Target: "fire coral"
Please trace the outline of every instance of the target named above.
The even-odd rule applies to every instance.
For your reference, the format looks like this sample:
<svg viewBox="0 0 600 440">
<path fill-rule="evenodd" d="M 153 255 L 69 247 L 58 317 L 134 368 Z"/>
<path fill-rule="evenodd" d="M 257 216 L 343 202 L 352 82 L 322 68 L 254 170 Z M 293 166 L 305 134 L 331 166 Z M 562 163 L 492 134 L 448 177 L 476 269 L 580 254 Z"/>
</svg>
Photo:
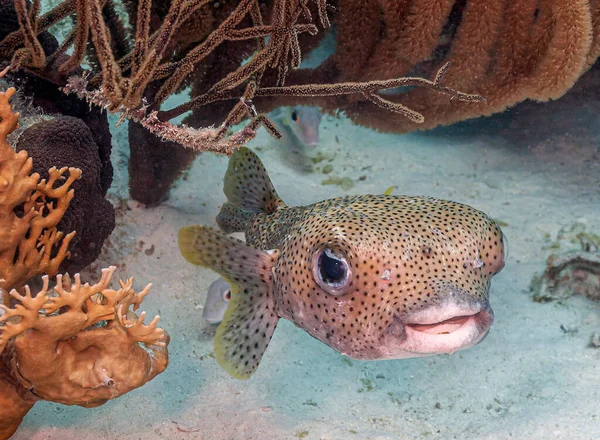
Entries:
<svg viewBox="0 0 600 440">
<path fill-rule="evenodd" d="M 109 289 L 109 285 L 115 266 L 103 270 L 101 280 L 95 285 L 83 284 L 78 273 L 72 285 L 69 276 L 57 275 L 53 293 L 49 287 L 49 275 L 43 275 L 43 288 L 34 296 L 28 286 L 20 287 L 30 278 L 41 273 L 56 273 L 60 264 L 68 255 L 67 247 L 75 232 L 63 236 L 56 228 L 74 195 L 71 185 L 82 175 L 79 169 L 69 168 L 69 177 L 56 186 L 67 169 L 50 168 L 48 180 L 41 180 L 37 173 L 31 174 L 32 160 L 24 149 L 17 154 L 6 141 L 6 137 L 17 128 L 19 114 L 12 111 L 9 101 L 16 91 L 11 88 L 0 94 L 0 287 L 4 292 L 0 312 L 0 440 L 6 439 L 14 433 L 25 415 L 38 400 L 45 400 L 70 405 L 95 407 L 143 385 L 165 370 L 168 364 L 169 335 L 157 325 L 159 317 L 155 317 L 148 325 L 144 325 L 145 311 L 138 316 L 130 308 L 137 309 L 151 288 L 150 284 L 137 294 L 133 289 L 133 278 L 121 283 L 118 290 Z"/>
<path fill-rule="evenodd" d="M 75 275 L 73 284 L 65 277 L 57 275 L 53 294 L 49 290 L 49 276 L 43 276 L 43 288 L 34 296 L 26 285 L 22 294 L 13 289 L 9 294 L 20 303 L 13 308 L 0 306 L 4 313 L 0 318 L 0 404 L 3 413 L 0 419 L 0 439 L 6 439 L 14 433 L 25 415 L 38 400 L 46 400 L 69 405 L 78 405 L 89 408 L 99 406 L 108 401 L 143 385 L 165 370 L 168 364 L 168 352 L 169 334 L 157 326 L 159 316 L 155 317 L 148 325 L 144 325 L 145 311 L 137 316 L 130 309 L 136 310 L 149 291 L 151 284 L 136 294 L 132 287 L 133 278 L 121 283 L 117 291 L 108 287 L 116 267 L 103 269 L 101 279 L 96 285 L 82 284 L 79 275 Z M 137 343 L 144 344 L 148 351 Z"/>
<path fill-rule="evenodd" d="M 17 128 L 19 114 L 12 111 L 9 101 L 16 91 L 13 87 L 4 92 L 0 92 L 0 290 L 5 292 L 22 286 L 29 278 L 44 273 L 55 276 L 61 263 L 69 255 L 67 247 L 74 234 L 70 233 L 63 237 L 63 233 L 57 230 L 56 226 L 63 216 L 74 194 L 70 187 L 81 175 L 81 170 L 74 168 L 49 169 L 49 180 L 41 179 L 38 173 L 31 174 L 32 160 L 26 151 L 15 152 L 6 140 L 7 136 Z M 67 179 L 58 183 L 68 169 L 69 175 Z M 3 294 L 4 303 L 8 306 L 8 298 Z"/>
</svg>

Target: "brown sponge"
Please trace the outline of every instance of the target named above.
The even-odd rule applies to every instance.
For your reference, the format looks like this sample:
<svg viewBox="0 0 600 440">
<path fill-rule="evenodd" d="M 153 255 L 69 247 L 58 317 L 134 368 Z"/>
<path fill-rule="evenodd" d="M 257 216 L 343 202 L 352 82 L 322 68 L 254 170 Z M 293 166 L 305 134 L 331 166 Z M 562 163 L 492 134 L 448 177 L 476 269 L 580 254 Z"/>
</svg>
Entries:
<svg viewBox="0 0 600 440">
<path fill-rule="evenodd" d="M 69 247 L 72 256 L 61 264 L 60 271 L 76 273 L 91 263 L 99 256 L 103 243 L 115 227 L 115 213 L 111 203 L 104 198 L 101 177 L 102 164 L 100 158 L 98 148 L 87 125 L 79 119 L 67 116 L 62 116 L 51 120 L 37 123 L 26 129 L 19 138 L 16 150 L 26 149 L 33 160 L 33 171 L 39 173 L 42 179 L 47 178 L 49 167 L 75 167 L 82 170 L 82 178 L 73 184 L 75 196 L 57 228 L 61 231 L 77 231 Z"/>
</svg>

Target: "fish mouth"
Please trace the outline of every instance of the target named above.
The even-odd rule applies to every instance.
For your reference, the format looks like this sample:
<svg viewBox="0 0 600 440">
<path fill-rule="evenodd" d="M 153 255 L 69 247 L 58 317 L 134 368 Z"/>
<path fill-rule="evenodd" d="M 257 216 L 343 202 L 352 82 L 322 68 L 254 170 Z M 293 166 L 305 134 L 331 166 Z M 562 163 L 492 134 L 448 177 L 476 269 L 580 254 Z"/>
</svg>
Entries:
<svg viewBox="0 0 600 440">
<path fill-rule="evenodd" d="M 426 356 L 446 353 L 450 354 L 476 345 L 484 339 L 493 323 L 494 314 L 487 300 L 472 304 L 447 304 L 435 306 L 403 317 L 395 317 L 393 323 L 388 329 L 388 343 L 384 354 L 385 358 L 406 358 Z"/>
<path fill-rule="evenodd" d="M 481 312 L 476 313 L 478 314 L 470 315 L 458 316 L 431 324 L 413 324 L 407 323 L 406 326 L 415 331 L 431 334 L 436 334 L 440 335 L 445 334 L 450 334 L 458 330 L 470 320 L 477 319 L 477 317 Z"/>
</svg>

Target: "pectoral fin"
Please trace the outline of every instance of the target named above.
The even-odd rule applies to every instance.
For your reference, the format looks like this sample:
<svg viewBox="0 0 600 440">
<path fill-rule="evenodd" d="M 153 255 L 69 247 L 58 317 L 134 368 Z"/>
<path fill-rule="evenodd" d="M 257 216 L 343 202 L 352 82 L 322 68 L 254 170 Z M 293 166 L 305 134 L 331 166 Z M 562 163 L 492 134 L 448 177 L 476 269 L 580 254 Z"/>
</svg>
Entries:
<svg viewBox="0 0 600 440">
<path fill-rule="evenodd" d="M 219 326 L 214 341 L 216 360 L 229 374 L 238 379 L 248 379 L 256 370 L 273 334 L 279 318 L 274 311 L 272 281 L 272 268 L 278 256 L 277 251 L 267 252 L 253 248 L 241 241 L 223 234 L 211 228 L 197 225 L 183 227 L 179 232 L 178 241 L 182 255 L 191 263 L 209 268 L 219 273 L 231 285 L 231 299 L 223 320 Z"/>
</svg>

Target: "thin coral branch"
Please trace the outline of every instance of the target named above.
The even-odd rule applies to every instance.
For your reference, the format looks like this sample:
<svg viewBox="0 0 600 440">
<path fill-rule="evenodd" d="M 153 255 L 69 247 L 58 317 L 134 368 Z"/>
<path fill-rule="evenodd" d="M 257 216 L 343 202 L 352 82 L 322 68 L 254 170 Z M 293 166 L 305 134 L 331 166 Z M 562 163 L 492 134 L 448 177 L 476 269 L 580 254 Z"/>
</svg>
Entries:
<svg viewBox="0 0 600 440">
<path fill-rule="evenodd" d="M 384 99 L 380 96 L 370 92 L 363 92 L 363 95 L 371 102 L 379 107 L 392 112 L 397 113 L 405 117 L 415 123 L 423 123 L 425 119 L 423 115 L 420 113 L 410 109 L 407 107 L 399 103 L 394 103 L 388 100 Z"/>
<path fill-rule="evenodd" d="M 47 300 L 47 295 L 49 283 L 47 276 L 43 276 L 43 289 L 34 296 L 32 296 L 29 286 L 24 287 L 25 295 L 20 294 L 17 290 L 13 289 L 9 292 L 10 296 L 19 302 L 13 309 L 4 305 L 0 304 L 0 309 L 3 313 L 0 317 L 0 354 L 12 338 L 35 326 L 39 317 L 39 311 Z"/>
<path fill-rule="evenodd" d="M 134 342 L 145 343 L 143 344 L 165 347 L 167 342 L 164 339 L 164 331 L 157 326 L 161 316 L 156 315 L 149 325 L 145 325 L 144 322 L 147 312 L 143 311 L 137 319 L 131 319 L 124 312 L 127 308 L 120 304 L 117 311 L 118 320 L 123 329 L 126 331 L 128 337 Z"/>
<path fill-rule="evenodd" d="M 284 96 L 311 97 L 335 96 L 359 93 L 365 95 L 371 102 L 395 112 L 403 114 L 413 120 L 419 120 L 418 113 L 406 108 L 401 108 L 399 104 L 390 102 L 375 93 L 383 90 L 401 87 L 414 86 L 427 88 L 439 93 L 446 94 L 457 100 L 469 102 L 481 102 L 486 100 L 481 96 L 476 94 L 470 94 L 458 91 L 451 88 L 441 86 L 440 83 L 449 67 L 449 63 L 445 63 L 438 71 L 433 81 L 424 78 L 408 77 L 379 81 L 341 83 L 333 84 L 313 84 L 279 87 L 267 87 L 259 88 L 255 93 L 255 97 Z M 164 120 L 169 120 L 188 111 L 219 100 L 236 99 L 235 93 L 223 91 L 219 94 L 211 97 L 209 93 L 199 96 L 188 102 L 167 111 L 160 112 L 159 117 Z"/>
<path fill-rule="evenodd" d="M 105 93 L 109 96 L 110 100 L 109 109 L 115 108 L 121 101 L 123 97 L 123 92 L 121 88 L 122 79 L 120 70 L 114 57 L 110 43 L 110 35 L 102 16 L 102 7 L 99 0 L 91 0 L 87 2 L 89 10 L 91 34 L 98 58 L 102 65 L 103 76 L 102 87 Z"/>
<path fill-rule="evenodd" d="M 326 4 L 326 0 L 316 0 L 318 11 L 319 18 L 321 25 L 323 28 L 327 28 L 331 27 L 331 24 L 328 17 L 327 13 L 327 9 L 328 5 Z"/>
<path fill-rule="evenodd" d="M 359 93 L 374 93 L 382 90 L 413 86 L 428 88 L 440 93 L 447 94 L 460 101 L 475 102 L 481 102 L 486 101 L 482 96 L 475 94 L 464 93 L 448 87 L 443 87 L 439 84 L 449 66 L 447 62 L 439 69 L 434 81 L 423 78 L 415 77 L 405 77 L 387 80 L 379 80 L 364 82 L 354 82 L 331 84 L 314 84 L 283 87 L 265 87 L 256 92 L 256 96 L 303 96 L 310 97 L 340 95 Z"/>
<path fill-rule="evenodd" d="M 76 14 L 77 20 L 75 28 L 57 52 L 59 53 L 68 47 L 66 44 L 74 43 L 74 50 L 70 58 L 59 67 L 59 72 L 62 74 L 68 74 L 80 66 L 85 56 L 86 46 L 89 37 L 90 17 L 90 11 L 86 4 L 86 0 L 75 0 L 76 8 Z"/>
<path fill-rule="evenodd" d="M 26 0 L 15 0 L 15 8 L 17 15 L 23 34 L 27 53 L 27 57 L 19 59 L 17 67 L 25 61 L 32 67 L 42 67 L 45 65 L 46 59 L 44 51 L 37 37 L 37 13 L 39 10 L 39 0 L 33 2 L 30 15 L 27 10 L 27 4 Z M 15 66 L 12 62 L 11 65 Z"/>
<path fill-rule="evenodd" d="M 252 101 L 258 87 L 256 81 L 250 81 L 247 85 L 243 95 L 238 102 L 230 112 L 225 120 L 219 129 L 216 139 L 219 140 L 225 137 L 230 127 L 240 122 L 244 116 L 248 116 L 251 120 L 247 128 L 255 132 L 261 125 L 276 139 L 281 139 L 282 135 L 271 120 L 266 115 L 258 113 Z"/>
<path fill-rule="evenodd" d="M 143 64 L 148 52 L 150 43 L 149 39 L 151 12 L 152 0 L 140 0 L 138 4 L 137 17 L 137 24 L 135 41 L 132 56 L 132 76 L 136 76 Z"/>
<path fill-rule="evenodd" d="M 215 128 L 209 128 L 195 129 L 186 125 L 176 126 L 158 119 L 157 112 L 153 111 L 147 114 L 145 106 L 139 109 L 132 109 L 121 106 L 118 110 L 128 119 L 139 123 L 153 134 L 165 140 L 176 142 L 188 148 L 198 151 L 208 151 L 220 154 L 230 155 L 235 148 L 245 145 L 256 136 L 256 131 L 246 127 L 224 139 L 219 139 L 220 130 Z M 71 77 L 62 91 L 67 94 L 74 94 L 92 104 L 105 108 L 110 105 L 110 101 L 103 92 L 102 89 L 90 91 L 86 90 L 87 81 L 80 77 Z"/>
</svg>

